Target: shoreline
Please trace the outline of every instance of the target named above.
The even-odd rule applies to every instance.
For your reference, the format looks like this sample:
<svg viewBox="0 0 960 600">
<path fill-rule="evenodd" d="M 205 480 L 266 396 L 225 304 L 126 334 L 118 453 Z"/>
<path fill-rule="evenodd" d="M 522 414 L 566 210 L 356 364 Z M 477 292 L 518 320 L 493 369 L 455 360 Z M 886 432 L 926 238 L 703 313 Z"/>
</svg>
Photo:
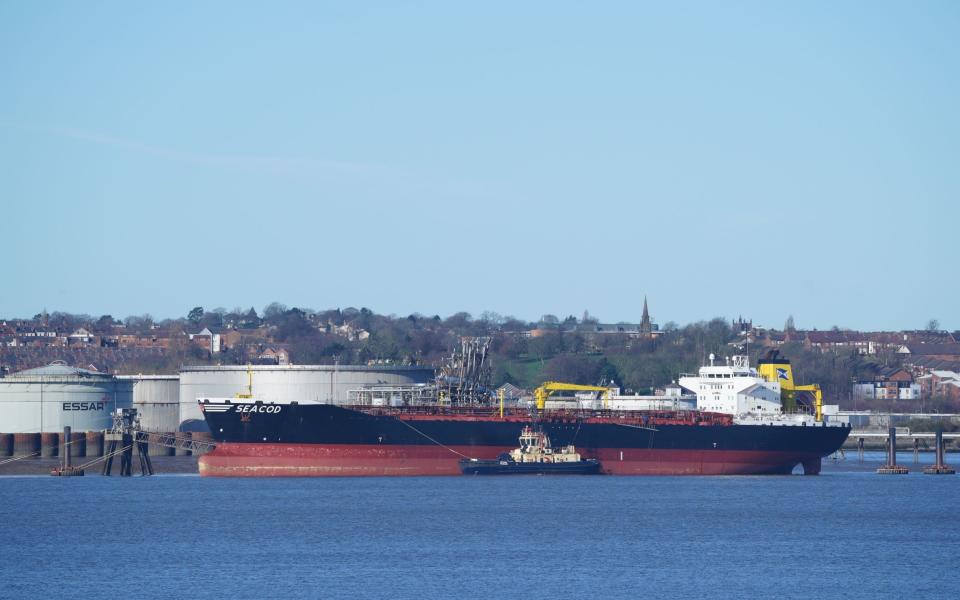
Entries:
<svg viewBox="0 0 960 600">
<path fill-rule="evenodd" d="M 23 459 L 0 465 L 0 477 L 6 476 L 29 475 L 50 475 L 51 470 L 61 465 L 61 460 L 56 457 L 35 457 Z M 198 474 L 197 456 L 151 456 L 150 458 L 155 474 Z M 102 476 L 103 460 L 99 460 L 85 469 L 85 476 Z M 135 476 L 139 476 L 139 459 L 134 455 L 132 467 Z M 119 456 L 114 462 L 111 476 L 119 476 Z M 73 459 L 73 466 L 78 467 L 90 460 L 81 457 Z"/>
</svg>

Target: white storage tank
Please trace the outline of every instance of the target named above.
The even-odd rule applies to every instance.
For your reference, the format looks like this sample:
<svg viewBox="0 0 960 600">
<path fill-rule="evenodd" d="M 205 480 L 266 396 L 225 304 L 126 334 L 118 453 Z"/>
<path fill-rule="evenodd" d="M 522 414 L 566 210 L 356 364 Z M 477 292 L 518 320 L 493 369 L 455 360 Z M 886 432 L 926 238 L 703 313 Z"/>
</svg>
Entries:
<svg viewBox="0 0 960 600">
<path fill-rule="evenodd" d="M 116 379 L 133 382 L 133 407 L 137 409 L 141 428 L 147 431 L 151 431 L 168 433 L 177 431 L 180 423 L 179 382 L 179 375 L 119 375 Z"/>
<path fill-rule="evenodd" d="M 431 382 L 435 376 L 433 367 L 380 365 L 372 366 L 338 365 L 255 365 L 251 366 L 188 366 L 180 369 L 180 413 L 181 429 L 206 431 L 205 424 L 197 403 L 198 398 L 227 398 L 248 392 L 248 369 L 254 398 L 266 402 L 315 402 L 337 404 L 348 403 L 348 390 L 373 385 L 408 385 Z"/>
<path fill-rule="evenodd" d="M 128 408 L 132 406 L 132 382 L 118 379 L 108 374 L 72 367 L 61 361 L 56 361 L 46 366 L 17 372 L 0 379 L 0 432 L 9 433 L 62 432 L 65 426 L 70 426 L 74 432 L 98 431 L 109 428 L 112 423 L 110 413 L 117 408 Z"/>
</svg>

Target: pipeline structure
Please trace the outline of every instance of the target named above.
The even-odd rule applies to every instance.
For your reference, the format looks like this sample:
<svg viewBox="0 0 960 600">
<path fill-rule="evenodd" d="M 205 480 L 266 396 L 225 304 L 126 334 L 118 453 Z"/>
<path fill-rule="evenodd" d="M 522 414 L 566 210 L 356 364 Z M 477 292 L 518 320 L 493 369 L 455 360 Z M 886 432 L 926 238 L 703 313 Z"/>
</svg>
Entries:
<svg viewBox="0 0 960 600">
<path fill-rule="evenodd" d="M 212 450 L 216 446 L 208 434 L 184 432 L 174 433 L 163 433 L 146 431 L 141 428 L 136 408 L 120 408 L 111 413 L 113 423 L 110 429 L 95 432 L 75 433 L 66 425 L 62 434 L 54 433 L 0 434 L 0 460 L 0 468 L 11 463 L 32 458 L 60 457 L 60 464 L 51 470 L 51 476 L 83 476 L 87 468 L 102 462 L 102 475 L 112 475 L 114 459 L 119 457 L 119 475 L 132 476 L 134 453 L 139 458 L 141 475 L 152 475 L 154 471 L 150 456 L 174 456 L 201 455 Z M 74 458 L 92 458 L 83 464 L 74 464 Z"/>
</svg>

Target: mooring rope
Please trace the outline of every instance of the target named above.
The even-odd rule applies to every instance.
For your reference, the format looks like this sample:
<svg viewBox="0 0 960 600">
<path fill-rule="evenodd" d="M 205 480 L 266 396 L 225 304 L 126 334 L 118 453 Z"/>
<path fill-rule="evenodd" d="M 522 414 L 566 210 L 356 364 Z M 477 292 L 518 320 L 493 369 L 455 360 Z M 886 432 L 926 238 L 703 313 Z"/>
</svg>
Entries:
<svg viewBox="0 0 960 600">
<path fill-rule="evenodd" d="M 41 450 L 35 451 L 29 454 L 24 455 L 15 457 L 0 461 L 0 466 L 23 459 L 32 457 L 37 456 L 41 456 L 44 449 L 49 449 L 54 447 L 53 446 L 48 446 L 42 446 Z M 80 442 L 80 438 L 76 440 L 72 440 L 62 445 L 66 447 L 76 442 Z M 56 446 L 58 449 L 62 444 L 57 444 Z"/>
<path fill-rule="evenodd" d="M 79 466 L 80 469 L 84 469 L 98 462 L 106 459 L 121 453 L 133 447 L 132 444 L 116 450 L 112 452 L 107 453 L 102 456 L 95 459 L 84 464 Z"/>
<path fill-rule="evenodd" d="M 0 461 L 0 466 L 16 461 L 40 455 L 42 451 L 36 451 L 29 454 L 24 455 L 6 459 L 7 460 Z"/>
<path fill-rule="evenodd" d="M 621 423 L 614 423 L 614 425 L 631 428 L 651 431 L 656 433 L 660 430 L 650 427 L 634 425 Z"/>
<path fill-rule="evenodd" d="M 653 449 L 654 443 L 655 433 L 657 433 L 658 429 L 650 427 L 642 426 L 620 423 L 613 423 L 616 425 L 636 429 L 651 431 L 652 435 L 650 436 L 648 445 L 648 449 Z"/>
<path fill-rule="evenodd" d="M 410 424 L 403 420 L 398 418 L 397 420 L 425 438 L 437 445 L 463 458 L 473 460 L 473 458 L 457 451 L 441 443 L 418 429 Z"/>
</svg>

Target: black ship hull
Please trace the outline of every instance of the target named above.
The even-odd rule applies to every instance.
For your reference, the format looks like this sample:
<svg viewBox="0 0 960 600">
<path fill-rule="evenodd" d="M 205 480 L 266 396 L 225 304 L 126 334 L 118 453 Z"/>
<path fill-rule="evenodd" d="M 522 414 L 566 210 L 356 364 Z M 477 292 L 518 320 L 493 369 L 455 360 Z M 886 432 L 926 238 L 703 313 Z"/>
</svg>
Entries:
<svg viewBox="0 0 960 600">
<path fill-rule="evenodd" d="M 460 475 L 460 459 L 490 460 L 514 448 L 521 429 L 532 422 L 529 414 L 508 414 L 502 417 L 493 412 L 389 409 L 312 404 L 210 403 L 201 405 L 218 448 L 200 458 L 200 474 L 210 476 Z M 807 474 L 819 473 L 820 459 L 838 450 L 850 432 L 848 427 L 773 425 L 737 425 L 716 415 L 642 416 L 621 414 L 583 415 L 548 413 L 537 418 L 537 425 L 558 446 L 575 445 L 584 458 L 600 460 L 603 473 L 639 475 L 788 474 L 799 464 Z"/>
</svg>

